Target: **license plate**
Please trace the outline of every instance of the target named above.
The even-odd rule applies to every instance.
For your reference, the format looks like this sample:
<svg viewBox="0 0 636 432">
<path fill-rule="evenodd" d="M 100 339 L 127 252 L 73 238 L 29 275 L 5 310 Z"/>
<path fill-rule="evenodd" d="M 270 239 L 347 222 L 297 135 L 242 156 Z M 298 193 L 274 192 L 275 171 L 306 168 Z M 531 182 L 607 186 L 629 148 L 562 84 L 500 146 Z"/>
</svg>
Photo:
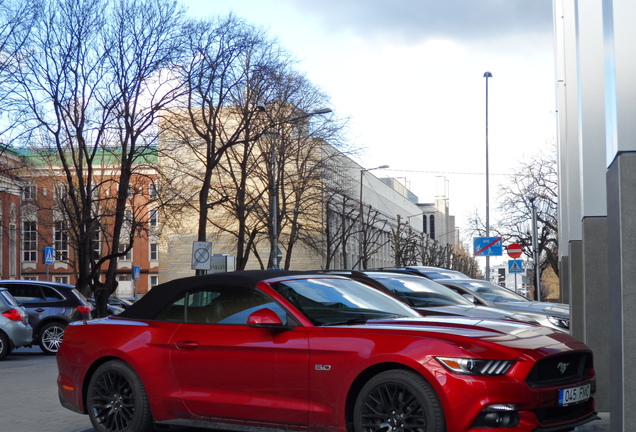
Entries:
<svg viewBox="0 0 636 432">
<path fill-rule="evenodd" d="M 572 404 L 582 402 L 589 399 L 591 395 L 591 384 L 587 384 L 582 386 L 568 388 L 559 390 L 559 397 L 558 404 L 563 406 Z"/>
</svg>

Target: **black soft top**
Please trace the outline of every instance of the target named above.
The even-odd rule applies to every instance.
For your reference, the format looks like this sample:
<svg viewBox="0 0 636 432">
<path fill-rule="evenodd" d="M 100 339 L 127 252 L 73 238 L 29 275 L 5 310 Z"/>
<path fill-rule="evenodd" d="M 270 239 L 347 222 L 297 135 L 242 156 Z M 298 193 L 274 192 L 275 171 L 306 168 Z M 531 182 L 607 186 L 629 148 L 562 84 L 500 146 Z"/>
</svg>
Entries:
<svg viewBox="0 0 636 432">
<path fill-rule="evenodd" d="M 255 288 L 258 282 L 279 277 L 294 275 L 307 275 L 307 272 L 275 270 L 258 270 L 256 271 L 242 271 L 218 273 L 180 278 L 156 286 L 135 303 L 116 316 L 129 319 L 151 319 L 166 306 L 182 296 L 187 291 L 196 290 L 211 286 Z"/>
</svg>

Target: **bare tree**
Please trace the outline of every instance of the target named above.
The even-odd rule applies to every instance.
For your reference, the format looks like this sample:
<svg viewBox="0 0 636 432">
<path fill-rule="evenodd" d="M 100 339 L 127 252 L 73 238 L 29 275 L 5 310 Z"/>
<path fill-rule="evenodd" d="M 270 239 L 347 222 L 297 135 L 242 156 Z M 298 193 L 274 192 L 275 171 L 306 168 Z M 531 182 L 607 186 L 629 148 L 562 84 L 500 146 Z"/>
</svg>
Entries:
<svg viewBox="0 0 636 432">
<path fill-rule="evenodd" d="M 490 229 L 503 239 L 504 243 L 516 242 L 522 246 L 524 254 L 527 258 L 533 259 L 532 244 L 532 212 L 533 202 L 537 210 L 538 247 L 540 252 L 540 261 L 539 266 L 541 275 L 548 267 L 558 276 L 559 275 L 558 256 L 558 197 L 556 147 L 552 145 L 546 150 L 540 152 L 526 161 L 520 163 L 506 183 L 500 187 L 500 194 L 499 217 Z M 483 225 L 478 214 L 474 215 L 471 222 L 476 233 L 482 232 Z"/>
<path fill-rule="evenodd" d="M 198 241 L 207 241 L 209 223 L 215 221 L 209 216 L 212 209 L 233 199 L 224 189 L 213 186 L 215 172 L 227 152 L 234 147 L 241 147 L 245 155 L 245 164 L 249 164 L 249 148 L 264 131 L 264 121 L 259 105 L 264 95 L 270 75 L 280 66 L 279 59 L 273 45 L 265 39 L 263 33 L 234 16 L 230 16 L 214 21 L 194 21 L 185 29 L 186 45 L 188 59 L 177 71 L 178 79 L 184 84 L 184 96 L 164 115 L 162 128 L 166 133 L 166 144 L 162 149 L 164 155 L 170 155 L 179 162 L 172 164 L 169 177 L 178 177 L 184 179 L 173 191 L 174 202 L 189 205 L 198 213 Z M 247 210 L 239 196 L 236 211 L 242 215 L 238 219 L 240 227 L 233 226 L 231 232 L 238 232 L 238 247 L 239 267 L 243 266 L 245 251 L 253 239 L 246 229 L 244 215 Z M 194 164 L 182 164 L 178 153 L 186 150 L 195 157 Z M 243 194 L 246 190 L 245 185 L 238 184 L 236 190 Z M 190 187 L 184 189 L 183 182 Z M 191 156 L 182 160 L 192 160 Z"/>
<path fill-rule="evenodd" d="M 182 10 L 168 0 L 90 0 L 79 2 L 72 0 L 51 0 L 45 2 L 12 72 L 12 114 L 24 118 L 20 136 L 55 167 L 66 187 L 65 198 L 60 203 L 75 241 L 79 290 L 85 292 L 90 288 L 96 298 L 99 315 L 106 315 L 106 299 L 116 288 L 117 258 L 128 251 L 119 249 L 120 243 L 132 247 L 135 232 L 142 227 L 142 220 L 132 220 L 123 242 L 121 238 L 127 217 L 128 191 L 136 167 L 140 166 L 154 144 L 155 134 L 152 128 L 158 111 L 171 99 L 173 91 L 166 91 L 161 81 L 161 72 L 171 68 L 179 52 L 180 44 L 175 31 L 180 26 Z M 95 256 L 97 233 L 108 233 L 108 242 L 102 245 L 102 256 Z M 117 191 L 108 198 L 101 195 L 104 190 Z M 107 266 L 106 277 L 102 281 L 102 264 Z"/>
</svg>

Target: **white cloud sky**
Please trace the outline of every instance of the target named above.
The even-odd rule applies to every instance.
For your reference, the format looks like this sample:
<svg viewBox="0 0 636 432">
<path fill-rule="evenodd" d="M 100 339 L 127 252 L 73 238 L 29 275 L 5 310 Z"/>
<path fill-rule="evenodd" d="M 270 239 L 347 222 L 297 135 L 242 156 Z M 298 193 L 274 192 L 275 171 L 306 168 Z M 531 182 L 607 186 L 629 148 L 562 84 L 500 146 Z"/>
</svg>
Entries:
<svg viewBox="0 0 636 432">
<path fill-rule="evenodd" d="M 552 0 L 324 0 L 317 2 L 301 0 L 188 0 L 182 2 L 197 17 L 224 15 L 231 11 L 248 22 L 263 27 L 299 60 L 299 68 L 330 96 L 336 115 L 351 118 L 350 139 L 365 150 L 359 162 L 367 167 L 389 164 L 388 176 L 405 178 L 410 189 L 424 202 L 431 202 L 437 192 L 437 176 L 444 176 L 448 181 L 451 214 L 456 215 L 458 227 L 465 228 L 468 215 L 476 210 L 485 213 L 485 72 L 490 71 L 494 77 L 489 80 L 489 152 L 491 221 L 496 215 L 497 187 L 525 156 L 534 154 L 556 138 Z"/>
</svg>

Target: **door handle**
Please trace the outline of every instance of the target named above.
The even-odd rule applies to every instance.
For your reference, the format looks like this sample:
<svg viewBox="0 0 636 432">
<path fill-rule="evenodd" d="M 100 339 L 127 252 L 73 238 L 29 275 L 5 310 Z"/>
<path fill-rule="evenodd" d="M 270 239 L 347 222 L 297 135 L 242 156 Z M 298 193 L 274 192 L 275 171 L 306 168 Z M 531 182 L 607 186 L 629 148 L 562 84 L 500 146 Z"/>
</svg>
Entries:
<svg viewBox="0 0 636 432">
<path fill-rule="evenodd" d="M 195 349 L 199 348 L 200 344 L 196 341 L 192 341 L 184 340 L 185 341 L 180 341 L 176 342 L 175 346 L 180 349 Z"/>
</svg>

